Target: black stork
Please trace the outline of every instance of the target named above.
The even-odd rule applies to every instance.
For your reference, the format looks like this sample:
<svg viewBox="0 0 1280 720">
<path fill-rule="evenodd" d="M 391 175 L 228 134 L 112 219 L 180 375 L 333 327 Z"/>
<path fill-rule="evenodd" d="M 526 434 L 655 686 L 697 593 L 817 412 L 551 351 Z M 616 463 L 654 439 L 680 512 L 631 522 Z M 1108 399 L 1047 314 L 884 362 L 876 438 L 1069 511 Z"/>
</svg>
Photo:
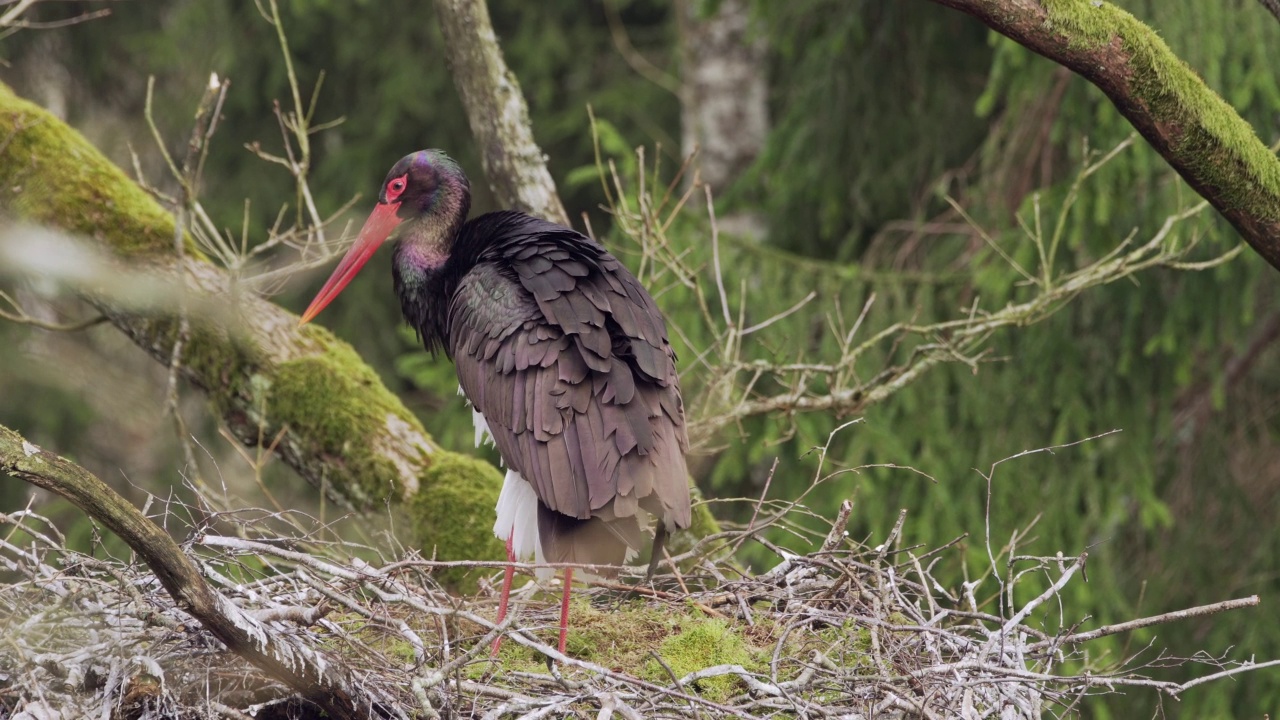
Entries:
<svg viewBox="0 0 1280 720">
<path fill-rule="evenodd" d="M 378 202 L 353 245 L 303 315 L 300 323 L 309 322 L 341 292 L 385 240 L 394 237 L 393 276 L 403 313 L 429 352 L 442 349 L 454 361 L 461 391 L 473 405 L 478 440 L 487 431 L 508 470 L 497 502 L 494 532 L 505 543 L 509 563 L 530 559 L 538 563 L 619 566 L 640 548 L 649 517 L 656 518 L 651 573 L 667 533 L 691 524 L 686 464 L 687 437 L 675 359 L 660 312 L 651 296 L 626 267 L 595 241 L 567 227 L 514 211 L 492 212 L 468 221 L 470 186 L 460 166 L 440 150 L 425 150 L 405 156 L 390 170 L 380 189 Z M 565 567 L 558 650 L 564 653 L 573 567 Z M 505 618 L 514 567 L 506 566 L 497 622 Z"/>
</svg>

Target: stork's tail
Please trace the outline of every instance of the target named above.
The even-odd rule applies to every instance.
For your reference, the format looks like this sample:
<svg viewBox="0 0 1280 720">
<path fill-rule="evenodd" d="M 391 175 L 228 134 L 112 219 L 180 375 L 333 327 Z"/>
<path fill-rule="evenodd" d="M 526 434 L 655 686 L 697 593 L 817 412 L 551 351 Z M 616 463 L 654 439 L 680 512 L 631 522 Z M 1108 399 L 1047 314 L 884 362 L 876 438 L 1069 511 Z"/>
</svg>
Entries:
<svg viewBox="0 0 1280 720">
<path fill-rule="evenodd" d="M 538 510 L 539 536 L 545 560 L 550 563 L 567 563 L 592 566 L 620 566 L 632 557 L 645 541 L 639 518 L 635 515 L 621 517 L 599 514 L 588 519 L 579 519 L 556 512 L 539 503 Z M 600 567 L 585 569 L 588 574 L 614 578 L 619 570 Z"/>
</svg>

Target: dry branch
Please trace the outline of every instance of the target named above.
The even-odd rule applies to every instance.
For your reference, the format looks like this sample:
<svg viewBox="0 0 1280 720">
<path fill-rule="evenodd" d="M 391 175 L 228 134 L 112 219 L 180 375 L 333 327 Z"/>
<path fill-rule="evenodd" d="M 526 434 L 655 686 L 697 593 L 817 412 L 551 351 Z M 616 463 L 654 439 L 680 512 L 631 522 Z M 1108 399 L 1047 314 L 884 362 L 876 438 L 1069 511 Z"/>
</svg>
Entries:
<svg viewBox="0 0 1280 720">
<path fill-rule="evenodd" d="M 695 350 L 682 369 L 682 381 L 690 398 L 690 440 L 700 448 L 714 447 L 725 430 L 749 418 L 763 416 L 788 420 L 801 413 L 826 413 L 841 417 L 857 414 L 888 398 L 943 363 L 962 363 L 976 370 L 987 358 L 992 337 L 997 333 L 1041 322 L 1089 291 L 1153 269 L 1200 270 L 1231 260 L 1245 245 L 1203 261 L 1188 261 L 1198 242 L 1195 221 L 1210 206 L 1202 199 L 1174 212 L 1144 238 L 1136 230 L 1101 257 L 1073 266 L 1058 259 L 1060 238 L 1070 231 L 1076 214 L 1069 212 L 1094 173 L 1134 146 L 1136 134 L 1103 153 L 1086 148 L 1082 164 L 1060 207 L 1045 208 L 1036 196 L 1018 234 L 987 231 L 954 201 L 953 207 L 1000 260 L 1014 266 L 1026 286 L 1001 307 L 984 307 L 980 298 L 954 318 L 933 322 L 868 320 L 878 296 L 871 292 L 855 314 L 848 314 L 838 298 L 825 308 L 830 337 L 816 347 L 809 341 L 795 347 L 800 330 L 784 320 L 801 310 L 812 312 L 812 291 L 787 309 L 760 320 L 748 321 L 748 293 L 732 297 L 714 205 L 705 187 L 694 187 L 680 193 L 677 176 L 661 198 L 646 181 L 643 168 L 636 178 L 620 179 L 613 164 L 601 168 L 615 225 L 640 259 L 641 277 L 652 287 L 683 286 L 692 292 L 697 314 L 685 327 L 672 321 L 670 331 Z M 697 238 L 693 248 L 680 244 L 688 240 L 666 232 L 691 196 L 705 195 L 709 238 Z M 1033 245 L 1039 264 L 1024 267 L 1012 259 L 1019 245 Z M 770 259 L 803 272 L 803 265 L 782 254 L 771 254 Z M 644 168 L 644 153 L 637 152 L 637 167 Z M 709 343 L 690 339 L 708 336 Z M 755 252 L 737 247 L 735 253 Z"/>
<path fill-rule="evenodd" d="M 0 571 L 15 580 L 0 586 L 0 634 L 9 644 L 0 655 L 0 711 L 117 708 L 149 681 L 169 717 L 227 717 L 319 717 L 294 692 L 326 692 L 334 686 L 376 696 L 382 716 L 481 717 L 574 715 L 692 718 L 841 716 L 851 718 L 1040 717 L 1072 715 L 1083 697 L 1137 687 L 1174 697 L 1204 683 L 1275 666 L 1277 662 L 1232 661 L 1202 653 L 1192 660 L 1161 656 L 1146 664 L 1091 660 L 1085 644 L 1109 634 L 1256 605 L 1256 596 L 1082 631 L 1064 588 L 1079 579 L 1081 561 L 1053 556 L 1005 560 L 1034 567 L 1010 580 L 1030 602 L 993 609 L 970 606 L 972 596 L 989 593 L 990 574 L 949 592 L 934 575 L 939 553 L 896 548 L 903 515 L 882 539 L 854 543 L 843 533 L 844 513 L 814 538 L 822 550 L 804 556 L 777 550 L 782 561 L 769 572 L 728 581 L 730 550 L 786 517 L 759 511 L 755 527 L 708 538 L 700 551 L 675 558 L 676 563 L 701 560 L 633 595 L 614 582 L 594 587 L 577 609 L 567 656 L 553 648 L 557 595 L 531 583 L 516 591 L 517 609 L 501 627 L 491 622 L 490 598 L 452 598 L 431 577 L 437 570 L 487 563 L 431 561 L 411 555 L 370 558 L 370 548 L 327 541 L 333 528 L 290 523 L 301 534 L 281 537 L 261 520 L 278 514 L 253 511 L 225 514 L 215 522 L 234 525 L 235 536 L 217 535 L 205 525 L 190 528 L 192 549 L 185 553 L 161 529 L 121 500 L 103 495 L 96 478 L 10 433 L 0 433 L 0 468 L 47 487 L 60 488 L 121 534 L 157 574 L 165 593 L 137 563 L 72 553 L 50 522 L 28 510 L 0 516 Z M 1151 676 L 1158 668 L 1195 662 L 1211 668 L 1206 676 L 1180 683 Z M 487 658 L 490 641 L 501 632 L 510 636 L 497 663 Z M 292 687 L 256 677 L 246 659 Z M 263 664 L 283 652 L 296 664 Z M 179 526 L 178 514 L 166 509 L 165 524 Z M 187 612 L 202 620 L 203 629 L 187 625 Z M 944 562 L 964 562 L 954 548 Z M 699 608 L 721 608 L 714 619 Z"/>
<path fill-rule="evenodd" d="M 86 10 L 80 14 L 64 19 L 49 21 L 40 21 L 24 19 L 23 15 L 43 0 L 9 0 L 6 4 L 10 5 L 0 16 L 0 28 L 4 28 L 10 31 L 27 28 L 32 29 L 49 29 L 69 26 L 108 16 L 111 11 L 106 8 L 94 10 Z M 102 3 L 107 0 L 97 0 Z"/>
<path fill-rule="evenodd" d="M 1237 229 L 1243 238 L 1271 265 L 1280 269 L 1280 162 L 1229 104 L 1207 86 L 1187 63 L 1178 58 L 1153 30 L 1111 2 L 1092 0 L 931 0 L 970 15 L 1027 48 L 1078 73 L 1099 88 L 1163 158 Z M 1269 10 L 1275 4 L 1262 0 Z"/>
<path fill-rule="evenodd" d="M 356 680 L 339 659 L 328 657 L 322 649 L 299 643 L 288 633 L 278 630 L 281 621 L 251 616 L 208 585 L 197 566 L 165 531 L 89 472 L 62 457 L 36 447 L 8 428 L 0 426 L 0 470 L 65 498 L 118 535 L 145 562 L 179 608 L 193 617 L 210 633 L 234 652 L 336 718 L 396 717 L 401 713 L 386 713 L 387 698 Z"/>
</svg>

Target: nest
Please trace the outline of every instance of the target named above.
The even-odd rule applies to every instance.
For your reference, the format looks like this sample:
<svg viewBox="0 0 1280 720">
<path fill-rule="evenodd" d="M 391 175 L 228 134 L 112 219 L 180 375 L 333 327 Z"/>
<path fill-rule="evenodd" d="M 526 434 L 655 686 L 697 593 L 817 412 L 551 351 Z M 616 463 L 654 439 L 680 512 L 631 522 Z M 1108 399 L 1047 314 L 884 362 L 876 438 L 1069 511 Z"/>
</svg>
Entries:
<svg viewBox="0 0 1280 720">
<path fill-rule="evenodd" d="M 514 612 L 500 627 L 493 624 L 497 563 L 434 562 L 410 552 L 384 558 L 366 545 L 318 540 L 319 534 L 266 532 L 268 523 L 239 521 L 235 535 L 213 535 L 208 525 L 193 529 L 184 547 L 241 625 L 252 628 L 283 669 L 264 673 L 262 662 L 233 653 L 173 600 L 146 566 L 121 558 L 72 552 L 50 521 L 30 511 L 0 516 L 0 568 L 8 576 L 0 587 L 0 718 L 32 720 L 179 718 L 319 718 L 322 712 L 297 693 L 299 682 L 341 676 L 333 689 L 351 701 L 360 717 L 654 717 L 695 718 L 787 716 L 861 718 L 1034 718 L 1071 715 L 1085 696 L 1141 685 L 1172 696 L 1200 682 L 1262 666 L 1211 660 L 1213 674 L 1184 685 L 1149 677 L 1150 664 L 1101 671 L 1085 662 L 1082 646 L 1097 638 L 1150 624 L 1257 603 L 1254 597 L 1083 632 L 1062 622 L 1062 589 L 1083 572 L 1086 557 L 1007 557 L 1007 578 L 992 574 L 948 591 L 931 571 L 959 558 L 954 544 L 930 550 L 901 547 L 902 516 L 885 542 L 872 546 L 847 537 L 847 502 L 814 553 L 793 555 L 761 538 L 762 523 L 708 537 L 662 565 L 667 570 L 647 585 L 605 581 L 575 592 L 567 655 L 554 650 L 558 591 L 531 581 L 513 595 Z M 729 559 L 744 542 L 761 542 L 781 557 L 772 570 L 752 575 Z M 436 581 L 441 569 L 464 567 L 481 576 L 477 594 L 451 595 Z M 503 636 L 501 653 L 490 658 L 490 642 Z M 1014 605 L 1014 584 L 1030 602 Z"/>
</svg>

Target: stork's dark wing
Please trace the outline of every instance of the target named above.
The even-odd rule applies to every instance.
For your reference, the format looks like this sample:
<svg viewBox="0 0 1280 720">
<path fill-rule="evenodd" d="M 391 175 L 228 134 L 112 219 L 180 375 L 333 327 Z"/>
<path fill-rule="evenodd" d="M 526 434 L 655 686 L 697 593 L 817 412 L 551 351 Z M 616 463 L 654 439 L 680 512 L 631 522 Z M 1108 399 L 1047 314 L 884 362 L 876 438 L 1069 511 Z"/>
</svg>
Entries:
<svg viewBox="0 0 1280 720">
<path fill-rule="evenodd" d="M 560 226 L 517 215 L 525 221 L 506 228 L 501 241 L 486 248 L 460 283 L 449 308 L 450 348 L 463 390 L 484 416 L 503 459 L 529 482 L 547 508 L 578 519 L 628 517 L 642 506 L 674 527 L 688 527 L 690 515 L 685 460 L 687 437 L 673 353 L 656 303 L 624 266 L 592 241 Z"/>
</svg>

